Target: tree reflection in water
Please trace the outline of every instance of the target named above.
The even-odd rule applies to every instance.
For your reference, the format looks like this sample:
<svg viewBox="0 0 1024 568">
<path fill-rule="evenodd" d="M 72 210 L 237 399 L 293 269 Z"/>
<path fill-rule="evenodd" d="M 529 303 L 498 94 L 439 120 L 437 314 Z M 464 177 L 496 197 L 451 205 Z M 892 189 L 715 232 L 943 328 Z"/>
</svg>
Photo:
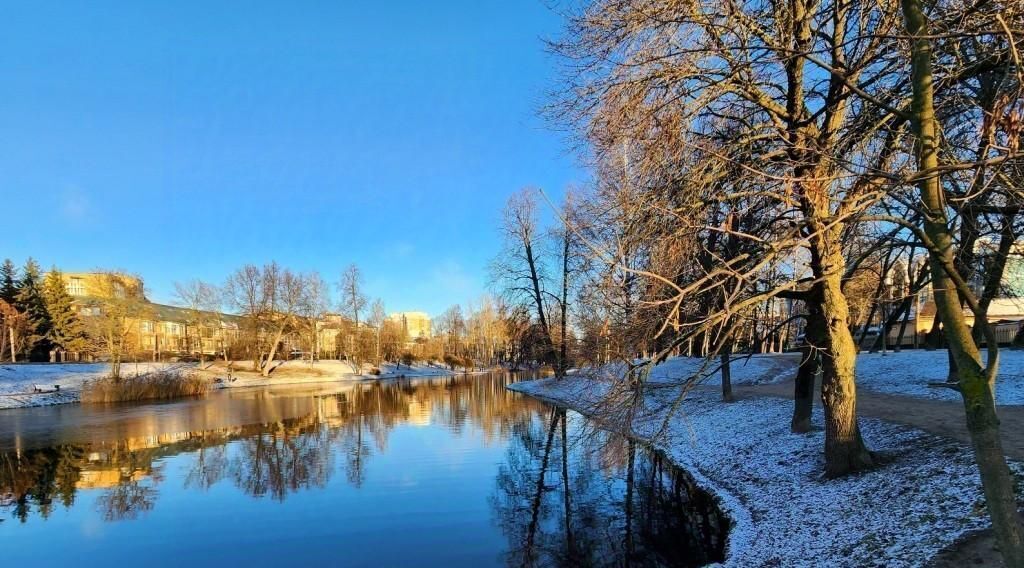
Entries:
<svg viewBox="0 0 1024 568">
<path fill-rule="evenodd" d="M 298 492 L 331 487 L 331 503 L 343 503 L 347 490 L 366 491 L 353 505 L 363 522 L 319 525 L 333 535 L 355 526 L 348 538 L 377 538 L 395 527 L 422 521 L 423 535 L 457 526 L 479 532 L 481 540 L 465 546 L 483 556 L 518 566 L 699 565 L 721 558 L 726 525 L 709 498 L 695 488 L 688 477 L 623 437 L 586 430 L 584 418 L 507 391 L 508 375 L 493 375 L 349 384 L 328 390 L 247 390 L 215 394 L 203 400 L 157 406 L 121 406 L 114 410 L 77 409 L 0 417 L 0 489 L 0 513 L 23 521 L 48 518 L 56 507 L 92 506 L 101 520 L 138 522 L 160 506 L 162 495 L 209 491 L 215 487 L 233 486 L 246 495 L 270 501 L 283 520 L 306 511 L 276 508 Z M 406 446 L 427 439 L 438 448 L 407 458 L 388 445 L 399 440 Z M 401 469 L 370 476 L 368 466 L 388 451 Z M 385 506 L 376 511 L 374 498 L 390 503 L 391 511 L 412 511 L 403 523 L 394 523 Z M 220 494 L 190 502 L 194 506 L 215 508 L 233 497 Z M 449 489 L 473 502 L 444 502 Z M 61 430 L 51 425 L 69 415 L 75 417 Z M 183 519 L 152 519 L 156 528 Z M 392 435 L 400 424 L 410 427 L 401 438 Z M 313 513 L 329 519 L 339 507 Z M 32 433 L 39 436 L 41 448 L 32 448 Z M 309 506 L 298 499 L 287 505 Z"/>
<path fill-rule="evenodd" d="M 364 483 L 366 466 L 375 454 L 386 451 L 390 432 L 401 423 L 434 423 L 458 433 L 469 424 L 480 430 L 487 444 L 505 439 L 512 428 L 544 405 L 517 396 L 504 389 L 509 379 L 504 373 L 485 376 L 420 379 L 351 384 L 340 392 L 302 396 L 288 391 L 229 394 L 204 401 L 199 416 L 238 411 L 238 405 L 262 418 L 261 422 L 208 430 L 177 432 L 163 432 L 146 414 L 127 425 L 117 424 L 110 427 L 113 437 L 84 442 L 65 443 L 53 447 L 0 452 L 0 509 L 23 521 L 34 514 L 46 519 L 55 502 L 71 508 L 79 490 L 100 490 L 96 505 L 106 520 L 133 519 L 154 507 L 158 494 L 160 462 L 168 457 L 187 453 L 187 470 L 182 479 L 185 488 L 204 491 L 227 479 L 248 495 L 284 501 L 290 493 L 326 486 L 337 469 L 336 456 L 341 453 L 347 482 L 358 488 Z"/>
<path fill-rule="evenodd" d="M 515 430 L 491 500 L 495 517 L 511 544 L 505 560 L 512 566 L 699 566 L 722 560 L 728 523 L 709 495 L 699 489 L 688 474 L 666 463 L 662 457 L 620 436 L 585 428 L 581 417 L 556 409 L 545 415 L 521 423 Z"/>
</svg>

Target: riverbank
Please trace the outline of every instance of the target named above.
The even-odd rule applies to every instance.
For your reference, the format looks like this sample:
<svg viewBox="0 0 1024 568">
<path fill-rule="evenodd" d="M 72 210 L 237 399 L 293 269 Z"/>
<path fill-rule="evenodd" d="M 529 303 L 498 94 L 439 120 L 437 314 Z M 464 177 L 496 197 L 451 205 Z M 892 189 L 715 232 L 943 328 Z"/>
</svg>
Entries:
<svg viewBox="0 0 1024 568">
<path fill-rule="evenodd" d="M 210 379 L 216 388 L 235 388 L 286 385 L 294 385 L 349 381 L 375 380 L 399 378 L 450 376 L 457 373 L 438 366 L 428 364 L 398 365 L 391 363 L 382 364 L 379 368 L 380 374 L 373 374 L 370 367 L 357 365 L 349 361 L 325 360 L 310 362 L 303 360 L 277 361 L 268 377 L 263 377 L 260 372 L 252 370 L 250 361 L 234 361 L 229 364 L 222 361 L 212 363 L 199 371 L 201 375 Z"/>
<path fill-rule="evenodd" d="M 195 363 L 122 363 L 122 376 L 129 377 L 159 371 L 193 373 L 210 381 L 213 388 L 232 388 L 311 384 L 371 380 L 449 376 L 463 373 L 428 364 L 403 365 L 381 364 L 379 376 L 345 361 L 317 361 L 311 365 L 305 361 L 276 361 L 274 370 L 268 378 L 252 370 L 248 362 L 233 362 L 231 369 L 222 361 L 205 363 L 201 366 Z M 0 409 L 45 406 L 80 403 L 82 383 L 109 376 L 110 364 L 101 363 L 47 364 L 43 363 L 0 364 Z M 37 386 L 48 392 L 33 392 Z"/>
<path fill-rule="evenodd" d="M 99 379 L 110 375 L 110 365 L 106 363 L 61 363 L 55 364 L 41 363 L 0 364 L 0 409 L 40 406 L 45 406 L 80 402 L 80 390 L 84 382 Z M 185 363 L 141 363 L 127 362 L 122 364 L 122 376 L 129 377 L 159 371 L 189 371 L 196 365 Z M 33 392 L 37 386 L 46 392 Z"/>
<path fill-rule="evenodd" d="M 874 419 L 861 419 L 861 427 L 868 446 L 879 454 L 881 465 L 877 470 L 833 480 L 823 480 L 823 439 L 821 410 L 814 412 L 815 432 L 796 435 L 788 431 L 792 402 L 777 397 L 748 398 L 726 405 L 712 389 L 692 391 L 676 414 L 666 419 L 665 410 L 679 390 L 672 387 L 672 364 L 655 370 L 655 387 L 648 389 L 631 434 L 654 445 L 715 495 L 734 523 L 729 539 L 726 565 L 846 565 L 923 566 L 988 524 L 973 454 L 967 445 L 913 428 Z M 603 397 L 610 387 L 610 379 L 571 376 L 563 380 L 546 379 L 512 384 L 511 389 L 572 408 L 588 416 L 600 417 Z M 735 376 L 741 385 L 763 380 L 772 365 L 762 361 Z M 661 436 L 654 437 L 664 422 L 667 426 Z M 1019 475 L 1024 469 L 1017 463 L 1013 464 Z"/>
</svg>

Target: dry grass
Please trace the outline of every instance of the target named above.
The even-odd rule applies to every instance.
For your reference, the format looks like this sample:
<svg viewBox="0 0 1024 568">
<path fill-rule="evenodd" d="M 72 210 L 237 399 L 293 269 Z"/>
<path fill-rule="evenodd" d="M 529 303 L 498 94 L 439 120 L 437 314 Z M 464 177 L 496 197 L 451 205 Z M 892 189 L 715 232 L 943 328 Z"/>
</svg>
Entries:
<svg viewBox="0 0 1024 568">
<path fill-rule="evenodd" d="M 81 399 L 82 403 L 102 403 L 179 398 L 205 395 L 211 386 L 208 380 L 194 374 L 175 371 L 159 371 L 138 376 L 116 380 L 108 377 L 83 384 Z"/>
</svg>

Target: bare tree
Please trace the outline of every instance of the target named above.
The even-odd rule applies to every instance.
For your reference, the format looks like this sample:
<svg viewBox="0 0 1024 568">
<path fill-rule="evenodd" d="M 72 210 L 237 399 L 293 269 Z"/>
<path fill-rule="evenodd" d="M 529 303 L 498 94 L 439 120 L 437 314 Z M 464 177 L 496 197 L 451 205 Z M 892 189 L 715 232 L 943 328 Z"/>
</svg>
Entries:
<svg viewBox="0 0 1024 568">
<path fill-rule="evenodd" d="M 321 327 L 325 316 L 329 310 L 331 303 L 330 295 L 327 284 L 318 272 L 312 272 L 302 277 L 304 281 L 303 297 L 299 305 L 296 321 L 297 328 L 304 338 L 307 350 L 307 354 L 311 365 L 318 356 L 321 349 L 320 340 Z"/>
<path fill-rule="evenodd" d="M 1001 553 L 1008 566 L 1024 566 L 1024 530 L 1018 513 L 1014 482 L 1003 451 L 994 396 L 994 388 L 998 367 L 998 343 L 987 321 L 986 312 L 956 266 L 953 235 L 948 222 L 946 198 L 942 189 L 940 159 L 940 127 L 936 114 L 931 31 L 924 3 L 920 0 L 902 0 L 901 4 L 911 45 L 910 64 L 913 95 L 911 122 L 916 141 L 917 185 L 924 222 L 922 240 L 927 244 L 936 305 L 942 320 L 951 356 L 957 371 L 959 389 L 964 403 L 968 428 L 982 480 L 987 505 Z M 978 338 L 972 335 L 961 304 L 965 302 L 973 313 L 975 326 L 985 336 L 988 352 L 987 362 L 982 360 Z M 1009 136 L 1015 137 L 1019 128 L 1019 114 L 1017 114 Z M 1006 24 L 997 14 L 992 20 Z"/>
<path fill-rule="evenodd" d="M 547 265 L 541 255 L 540 236 L 537 217 L 536 190 L 527 188 L 509 198 L 503 213 L 504 249 L 492 263 L 492 279 L 504 293 L 509 302 L 529 306 L 538 323 L 542 342 L 543 362 L 557 364 L 557 360 L 548 311 Z"/>
<path fill-rule="evenodd" d="M 375 339 L 374 360 L 377 367 L 381 365 L 382 345 L 382 338 L 385 324 L 387 317 L 384 305 L 382 300 L 378 298 L 372 302 L 367 323 L 374 330 Z"/>
<path fill-rule="evenodd" d="M 215 285 L 196 279 L 185 282 L 174 282 L 175 296 L 178 303 L 188 310 L 188 319 L 186 323 L 186 340 L 190 351 L 197 353 L 201 364 L 204 362 L 205 353 L 203 340 L 205 334 L 215 337 L 218 333 L 223 334 L 221 327 L 220 305 L 223 294 Z"/>
<path fill-rule="evenodd" d="M 342 313 L 350 319 L 352 324 L 352 331 L 349 337 L 349 349 L 358 362 L 362 359 L 361 354 L 362 348 L 360 326 L 360 316 L 368 301 L 363 289 L 363 278 L 360 270 L 356 264 L 350 264 L 342 274 L 338 286 L 341 297 L 341 303 Z"/>
<path fill-rule="evenodd" d="M 26 339 L 32 335 L 33 329 L 26 314 L 18 311 L 12 304 L 0 299 L 0 359 L 3 355 L 5 346 L 9 352 L 10 359 L 12 363 L 16 362 L 18 353 L 23 351 L 27 343 Z"/>
<path fill-rule="evenodd" d="M 121 379 L 121 365 L 125 358 L 135 352 L 138 344 L 140 322 L 152 319 L 152 309 L 145 298 L 140 279 L 122 272 L 112 271 L 105 271 L 95 275 L 92 292 L 97 296 L 86 308 L 88 316 L 83 317 L 87 335 L 92 343 L 94 352 L 106 356 L 111 366 L 110 377 L 117 381 Z"/>
</svg>

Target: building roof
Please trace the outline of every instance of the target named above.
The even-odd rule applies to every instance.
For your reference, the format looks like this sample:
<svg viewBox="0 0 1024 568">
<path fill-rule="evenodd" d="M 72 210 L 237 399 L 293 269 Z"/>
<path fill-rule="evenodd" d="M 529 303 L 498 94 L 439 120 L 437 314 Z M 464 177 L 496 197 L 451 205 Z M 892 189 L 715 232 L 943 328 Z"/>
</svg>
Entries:
<svg viewBox="0 0 1024 568">
<path fill-rule="evenodd" d="M 188 323 L 192 318 L 192 310 L 187 308 L 149 302 L 149 307 L 155 311 L 153 319 L 157 321 L 165 321 L 179 323 Z M 203 311 L 204 314 L 213 315 L 217 315 L 223 322 L 238 324 L 243 320 L 242 316 L 231 314 L 209 312 Z"/>
</svg>

